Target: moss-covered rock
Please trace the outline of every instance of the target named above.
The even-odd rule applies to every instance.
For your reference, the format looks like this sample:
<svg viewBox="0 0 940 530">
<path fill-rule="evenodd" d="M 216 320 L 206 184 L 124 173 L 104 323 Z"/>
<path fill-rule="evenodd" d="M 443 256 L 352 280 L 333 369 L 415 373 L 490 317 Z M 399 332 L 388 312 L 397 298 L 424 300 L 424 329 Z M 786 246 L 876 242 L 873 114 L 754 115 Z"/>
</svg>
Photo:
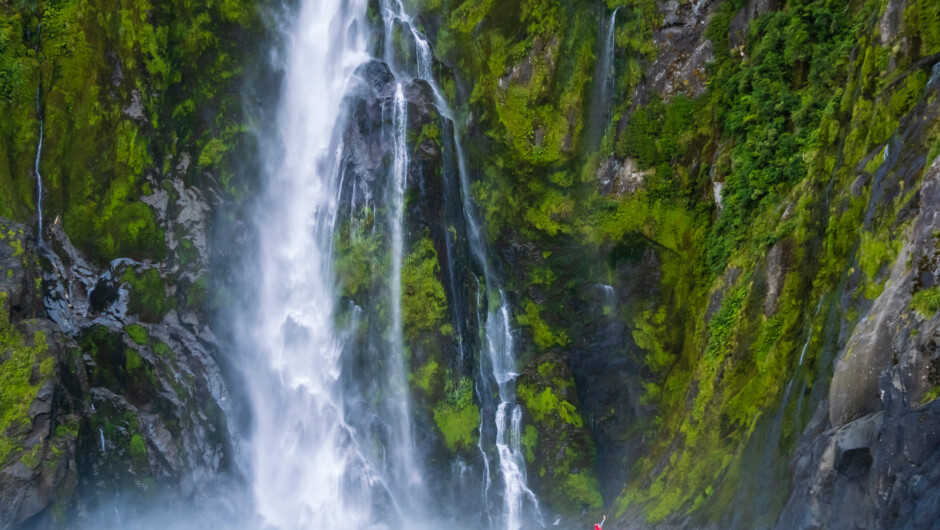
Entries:
<svg viewBox="0 0 940 530">
<path fill-rule="evenodd" d="M 530 467 L 530 483 L 540 498 L 547 500 L 552 509 L 567 516 L 577 515 L 585 510 L 597 511 L 603 506 L 603 500 L 595 471 L 595 448 L 591 434 L 581 414 L 573 378 L 563 360 L 556 355 L 549 354 L 537 358 L 524 370 L 518 381 L 517 392 L 520 403 L 525 407 L 525 430 L 522 441 Z"/>
</svg>

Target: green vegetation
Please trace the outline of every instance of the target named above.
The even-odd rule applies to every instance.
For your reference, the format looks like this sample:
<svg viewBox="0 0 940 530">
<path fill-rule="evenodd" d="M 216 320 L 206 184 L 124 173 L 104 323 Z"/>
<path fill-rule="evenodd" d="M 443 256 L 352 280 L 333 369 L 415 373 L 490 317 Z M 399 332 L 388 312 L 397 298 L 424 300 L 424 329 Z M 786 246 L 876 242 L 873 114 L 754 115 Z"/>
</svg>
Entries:
<svg viewBox="0 0 940 530">
<path fill-rule="evenodd" d="M 132 458 L 137 459 L 146 459 L 147 455 L 147 450 L 146 445 L 143 439 L 140 435 L 136 433 L 132 435 L 129 445 L 129 453 Z"/>
<path fill-rule="evenodd" d="M 54 367 L 52 357 L 46 357 L 48 346 L 45 333 L 40 331 L 35 332 L 30 345 L 22 333 L 11 324 L 7 304 L 7 293 L 0 291 L 0 389 L 0 464 L 5 464 L 8 457 L 21 448 L 23 430 L 29 423 L 28 410 L 44 381 L 53 375 Z"/>
<path fill-rule="evenodd" d="M 373 230 L 375 211 L 365 208 L 342 226 L 336 233 L 336 270 L 342 294 L 362 304 L 362 299 L 383 276 L 388 266 L 384 259 L 384 252 L 379 235 Z"/>
<path fill-rule="evenodd" d="M 426 394 L 431 392 L 432 385 L 439 371 L 438 363 L 435 360 L 431 359 L 416 372 L 413 379 L 414 385 Z"/>
<path fill-rule="evenodd" d="M 161 320 L 167 312 L 175 307 L 176 300 L 167 297 L 165 281 L 156 269 L 147 269 L 140 274 L 129 267 L 120 279 L 129 286 L 130 294 L 129 309 L 145 321 L 154 322 Z"/>
<path fill-rule="evenodd" d="M 564 347 L 570 342 L 565 331 L 553 332 L 549 325 L 542 320 L 539 315 L 540 311 L 539 306 L 531 300 L 527 300 L 524 307 L 525 313 L 517 316 L 516 319 L 518 324 L 524 326 L 528 326 L 532 332 L 535 345 L 541 350 L 543 350 L 556 345 Z"/>
<path fill-rule="evenodd" d="M 401 277 L 402 295 L 403 330 L 405 339 L 409 341 L 414 340 L 419 334 L 438 328 L 445 314 L 447 303 L 444 289 L 438 277 L 440 270 L 437 253 L 429 236 L 425 236 L 417 241 L 410 252 L 403 260 Z"/>
<path fill-rule="evenodd" d="M 534 489 L 541 497 L 549 500 L 553 508 L 563 514 L 574 515 L 585 509 L 599 509 L 603 503 L 598 482 L 594 473 L 593 462 L 595 451 L 590 434 L 578 408 L 573 378 L 561 360 L 552 354 L 547 354 L 533 361 L 519 379 L 516 390 L 519 401 L 524 405 L 526 413 L 523 417 L 526 424 L 521 440 L 527 462 L 539 469 Z"/>
<path fill-rule="evenodd" d="M 130 338 L 138 345 L 145 345 L 149 343 L 149 335 L 146 328 L 138 324 L 131 324 L 124 328 Z"/>
<path fill-rule="evenodd" d="M 910 308 L 916 311 L 925 318 L 930 318 L 940 310 L 940 286 L 935 286 L 930 288 L 919 290 L 914 294 L 910 303 Z"/>
<path fill-rule="evenodd" d="M 435 423 L 442 434 L 447 448 L 452 451 L 461 450 L 468 450 L 475 445 L 478 432 L 480 417 L 479 409 L 473 401 L 473 381 L 468 378 L 461 378 L 455 387 L 448 381 L 446 392 L 447 399 L 434 408 L 433 414 Z"/>
<path fill-rule="evenodd" d="M 526 460 L 529 464 L 533 464 L 535 461 L 535 451 L 538 441 L 538 430 L 532 425 L 526 425 L 522 440 L 522 444 L 525 450 Z"/>
<path fill-rule="evenodd" d="M 31 169 L 38 139 L 40 115 L 45 121 L 41 167 L 44 180 L 45 213 L 51 219 L 60 214 L 63 225 L 74 244 L 103 262 L 118 257 L 161 260 L 166 253 L 163 231 L 152 208 L 141 201 L 184 156 L 196 162 L 178 176 L 192 184 L 198 169 L 214 171 L 224 192 L 241 197 L 249 184 L 237 174 L 231 154 L 248 145 L 237 88 L 248 54 L 242 38 L 263 30 L 256 5 L 243 0 L 204 3 L 190 0 L 152 0 L 116 6 L 100 1 L 65 0 L 54 2 L 0 5 L 0 215 L 22 220 L 35 211 L 35 180 Z M 34 102 L 38 90 L 40 94 L 39 116 Z"/>
<path fill-rule="evenodd" d="M 555 390 L 549 387 L 544 388 L 539 392 L 531 386 L 526 384 L 520 384 L 517 389 L 517 394 L 533 417 L 534 421 L 551 425 L 560 420 L 577 428 L 581 428 L 583 425 L 581 417 L 575 406 L 567 400 L 559 398 Z"/>
<path fill-rule="evenodd" d="M 616 504 L 619 511 L 636 510 L 653 524 L 692 513 L 696 521 L 716 520 L 736 498 L 732 492 L 751 475 L 734 462 L 792 381 L 795 389 L 820 384 L 817 366 L 837 349 L 816 315 L 834 315 L 828 325 L 854 326 L 861 307 L 880 294 L 901 248 L 909 214 L 916 206 L 920 173 L 904 168 L 888 150 L 900 123 L 922 111 L 929 68 L 917 61 L 938 50 L 935 3 L 911 0 L 904 14 L 904 38 L 921 39 L 907 48 L 896 39 L 883 45 L 878 23 L 886 2 L 788 0 L 750 22 L 750 27 L 732 39 L 730 23 L 745 3 L 739 0 L 720 1 L 707 32 L 716 52 L 703 94 L 681 93 L 665 98 L 651 90 L 641 106 L 631 99 L 657 51 L 650 39 L 663 20 L 653 1 L 608 0 L 606 10 L 577 1 L 565 6 L 534 0 L 510 6 L 486 1 L 445 0 L 429 15 L 440 23 L 435 51 L 472 90 L 467 101 L 454 101 L 470 167 L 476 169 L 473 190 L 493 247 L 514 249 L 508 268 L 516 322 L 525 332 L 527 373 L 545 351 L 565 356 L 573 366 L 596 331 L 595 298 L 580 294 L 600 282 L 631 292 L 628 302 L 603 308 L 603 318 L 624 321 L 638 351 L 627 348 L 610 354 L 631 356 L 641 368 L 643 416 L 620 431 L 625 439 L 644 432 L 645 456 L 623 465 L 627 486 Z M 617 6 L 614 116 L 597 153 L 585 153 L 581 140 L 586 114 L 584 76 L 595 59 L 583 43 L 598 41 L 597 27 L 583 23 L 583 13 L 606 16 Z M 563 386 L 534 375 L 520 380 L 517 392 L 534 422 L 524 435 L 526 456 L 545 481 L 564 467 L 541 451 L 558 437 L 546 428 L 572 429 L 581 418 L 574 402 L 565 399 Z M 607 154 L 635 159 L 641 173 L 640 191 L 620 195 L 598 193 L 598 180 L 611 166 Z M 788 410 L 776 450 L 788 452 L 809 416 L 802 399 L 799 410 Z M 940 132 L 931 124 L 915 138 L 903 138 L 905 151 L 937 156 Z M 927 316 L 935 313 L 932 289 L 915 292 L 911 307 Z M 823 295 L 853 285 L 849 310 Z M 720 210 L 712 200 L 714 183 L 724 184 Z M 566 501 L 549 494 L 553 509 Z"/>
</svg>

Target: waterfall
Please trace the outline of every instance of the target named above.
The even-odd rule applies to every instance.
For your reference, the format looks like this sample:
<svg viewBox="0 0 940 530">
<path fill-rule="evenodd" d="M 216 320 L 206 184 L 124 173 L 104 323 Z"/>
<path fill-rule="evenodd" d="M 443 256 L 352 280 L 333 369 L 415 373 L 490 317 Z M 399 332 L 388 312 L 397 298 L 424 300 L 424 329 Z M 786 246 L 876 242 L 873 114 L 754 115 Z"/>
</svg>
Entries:
<svg viewBox="0 0 940 530">
<path fill-rule="evenodd" d="M 594 82 L 592 89 L 590 121 L 588 127 L 588 147 L 593 150 L 598 149 L 612 118 L 612 101 L 615 85 L 615 79 L 614 58 L 616 49 L 615 36 L 615 26 L 617 11 L 621 8 L 617 6 L 611 14 L 607 22 L 604 40 L 600 42 L 598 54 L 599 59 L 596 63 Z"/>
<path fill-rule="evenodd" d="M 503 292 L 499 291 L 500 302 L 498 310 L 489 314 L 486 323 L 486 343 L 494 377 L 498 386 L 500 402 L 497 407 L 495 421 L 497 430 L 495 441 L 498 453 L 500 470 L 505 484 L 504 501 L 504 509 L 505 529 L 516 530 L 523 528 L 526 519 L 525 504 L 529 503 L 535 511 L 535 517 L 541 525 L 538 500 L 527 486 L 524 457 L 521 446 L 522 408 L 515 400 L 515 379 L 519 376 L 516 372 L 509 309 Z"/>
<path fill-rule="evenodd" d="M 39 135 L 34 164 L 34 170 L 36 178 L 37 193 L 36 198 L 37 215 L 38 219 L 37 241 L 40 246 L 42 246 L 43 221 L 42 206 L 43 189 L 42 184 L 42 177 L 40 171 L 40 163 L 42 150 L 44 129 L 44 121 L 42 117 L 40 102 L 40 94 L 41 88 L 37 86 L 35 102 L 37 115 L 39 122 L 39 127 L 38 131 Z"/>
<path fill-rule="evenodd" d="M 417 528 L 429 525 L 443 510 L 462 518 L 467 515 L 433 506 L 412 420 L 403 324 L 402 275 L 406 254 L 409 159 L 407 82 L 415 75 L 429 84 L 442 117 L 454 119 L 433 76 L 431 48 L 404 12 L 402 4 L 382 4 L 386 44 L 397 24 L 414 39 L 418 64 L 397 65 L 394 51 L 387 45 L 383 57 L 394 76 L 387 92 L 373 85 L 386 83 L 381 76 L 362 84 L 362 67 L 374 74 L 383 68 L 370 61 L 367 0 L 302 0 L 287 30 L 283 61 L 284 78 L 273 131 L 264 141 L 264 194 L 258 199 L 255 216 L 256 256 L 247 263 L 249 290 L 245 307 L 236 316 L 240 354 L 253 424 L 240 450 L 251 480 L 258 526 L 280 528 L 376 527 Z M 477 306 L 481 335 L 477 394 L 489 414 L 481 414 L 479 450 L 483 461 L 483 496 L 491 526 L 515 530 L 541 522 L 538 501 L 527 485 L 521 440 L 522 410 L 515 397 L 516 371 L 509 305 L 490 266 L 482 233 L 470 200 L 469 177 L 457 132 L 452 153 L 457 163 L 460 197 L 471 257 L 482 272 Z M 372 256 L 387 275 L 375 279 L 383 289 L 369 290 L 368 307 L 340 295 L 342 270 L 336 270 L 339 238 L 370 237 L 380 241 Z M 345 130 L 356 125 L 347 96 L 363 88 L 380 91 L 381 119 L 381 146 L 346 145 Z M 388 161 L 364 169 L 360 159 L 347 152 L 382 149 Z M 501 509 L 489 510 L 489 498 L 501 492 Z M 491 481 L 490 460 L 498 460 L 498 478 Z"/>
<path fill-rule="evenodd" d="M 264 168 L 266 187 L 256 215 L 257 249 L 251 302 L 240 317 L 242 360 L 254 427 L 242 450 L 250 472 L 259 527 L 296 528 L 367 527 L 383 515 L 372 512 L 387 493 L 386 477 L 361 446 L 358 433 L 347 423 L 341 381 L 341 357 L 358 324 L 356 310 L 342 327 L 333 320 L 338 298 L 332 266 L 332 243 L 343 173 L 340 169 L 341 144 L 336 131 L 341 123 L 343 98 L 357 67 L 368 60 L 364 0 L 310 0 L 302 2 L 287 32 L 283 88 L 278 107 L 276 133 L 268 142 Z"/>
<path fill-rule="evenodd" d="M 396 428 L 396 455 L 398 465 L 407 483 L 414 485 L 420 484 L 420 477 L 413 459 L 410 417 L 407 394 L 408 390 L 404 367 L 405 359 L 402 318 L 402 285 L 401 280 L 404 251 L 403 233 L 405 193 L 408 167 L 407 118 L 407 107 L 401 84 L 396 82 L 393 112 L 394 142 L 394 155 L 391 194 L 391 218 L 389 222 L 391 228 L 392 266 L 390 281 L 391 331 L 390 341 L 394 358 L 391 363 L 391 384 L 396 396 L 393 400 L 398 418 L 393 423 Z"/>
<path fill-rule="evenodd" d="M 392 30 L 396 21 L 404 25 L 413 37 L 417 57 L 415 70 L 418 78 L 428 83 L 433 93 L 436 105 L 442 116 L 454 123 L 454 147 L 458 168 L 463 211 L 468 231 L 469 246 L 473 257 L 482 270 L 486 297 L 478 297 L 478 302 L 488 306 L 477 318 L 484 330 L 482 360 L 490 366 L 490 374 L 481 373 L 482 379 L 492 378 L 497 384 L 499 401 L 495 407 L 495 415 L 489 420 L 495 424 L 496 430 L 494 440 L 503 487 L 503 514 L 501 526 L 509 530 L 521 529 L 526 521 L 536 521 L 542 526 L 540 508 L 537 498 L 527 485 L 525 464 L 521 443 L 522 410 L 515 397 L 516 372 L 509 305 L 499 287 L 499 280 L 491 269 L 486 247 L 471 199 L 469 175 L 455 118 L 433 75 L 431 50 L 428 42 L 412 23 L 412 19 L 406 14 L 401 0 L 385 0 L 382 5 L 385 22 L 385 58 L 395 71 L 403 70 L 402 65 L 396 65 L 388 43 L 392 41 Z M 491 488 L 489 459 L 485 449 L 484 434 L 488 431 L 482 423 L 486 418 L 481 414 L 480 439 L 479 446 L 484 465 L 483 487 L 484 503 L 488 503 Z M 477 391 L 482 401 L 491 398 L 485 384 L 482 392 Z M 499 305 L 485 302 L 499 299 Z M 526 514 L 526 506 L 532 509 Z"/>
</svg>

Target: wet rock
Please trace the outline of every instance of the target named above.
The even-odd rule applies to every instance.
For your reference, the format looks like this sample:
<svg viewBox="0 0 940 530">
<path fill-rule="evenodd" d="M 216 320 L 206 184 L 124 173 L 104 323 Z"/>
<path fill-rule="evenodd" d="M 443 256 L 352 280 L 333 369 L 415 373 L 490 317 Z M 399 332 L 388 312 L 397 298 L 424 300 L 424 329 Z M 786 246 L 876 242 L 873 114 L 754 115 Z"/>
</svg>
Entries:
<svg viewBox="0 0 940 530">
<path fill-rule="evenodd" d="M 609 195 L 620 197 L 631 195 L 644 188 L 646 177 L 651 174 L 654 170 L 639 170 L 635 159 L 628 157 L 622 161 L 610 157 L 604 161 L 598 171 L 598 180 L 600 192 Z"/>
<path fill-rule="evenodd" d="M 926 318 L 909 308 L 912 292 L 935 279 L 933 262 L 937 252 L 936 232 L 940 225 L 940 162 L 926 170 L 916 218 L 904 235 L 904 245 L 885 279 L 885 289 L 861 318 L 836 362 L 828 399 L 820 402 L 815 418 L 799 440 L 793 462 L 793 491 L 777 523 L 778 528 L 811 527 L 908 528 L 932 528 L 940 517 L 940 495 L 940 474 L 935 471 L 940 463 L 940 400 L 931 398 L 927 392 L 940 382 L 935 367 L 940 365 L 936 338 L 940 330 L 938 314 Z"/>
<path fill-rule="evenodd" d="M 713 43 L 703 37 L 716 1 L 710 0 L 695 0 L 691 2 L 680 2 L 676 0 L 670 0 L 656 4 L 663 17 L 663 25 L 653 33 L 653 39 L 658 51 L 656 59 L 647 70 L 647 81 L 640 86 L 635 101 L 646 102 L 646 94 L 653 93 L 659 94 L 664 100 L 669 101 L 677 94 L 683 93 L 692 97 L 702 94 L 705 89 L 705 65 L 714 60 Z"/>
<path fill-rule="evenodd" d="M 778 301 L 788 270 L 787 263 L 788 245 L 784 242 L 779 242 L 772 247 L 768 253 L 766 259 L 766 282 L 767 286 L 764 307 L 765 316 L 770 317 L 777 311 Z"/>
<path fill-rule="evenodd" d="M 141 120 L 145 118 L 144 109 L 141 100 L 141 95 L 139 91 L 135 89 L 131 91 L 131 104 L 123 109 L 124 114 L 136 120 Z"/>
<path fill-rule="evenodd" d="M 896 39 L 899 33 L 903 33 L 904 23 L 904 11 L 908 4 L 907 0 L 888 0 L 887 4 L 884 8 L 878 23 L 878 27 L 882 46 L 887 45 Z"/>
</svg>

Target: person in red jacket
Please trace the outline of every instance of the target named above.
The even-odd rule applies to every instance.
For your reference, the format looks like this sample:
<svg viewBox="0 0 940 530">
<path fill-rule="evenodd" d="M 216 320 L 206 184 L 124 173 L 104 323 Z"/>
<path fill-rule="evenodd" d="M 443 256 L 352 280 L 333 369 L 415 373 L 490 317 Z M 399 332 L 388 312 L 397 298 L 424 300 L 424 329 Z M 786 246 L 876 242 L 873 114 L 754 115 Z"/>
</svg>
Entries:
<svg viewBox="0 0 940 530">
<path fill-rule="evenodd" d="M 602 520 L 601 523 L 597 524 L 595 524 L 594 529 L 595 530 L 602 530 L 602 528 L 606 520 L 606 515 L 604 515 Z"/>
</svg>

